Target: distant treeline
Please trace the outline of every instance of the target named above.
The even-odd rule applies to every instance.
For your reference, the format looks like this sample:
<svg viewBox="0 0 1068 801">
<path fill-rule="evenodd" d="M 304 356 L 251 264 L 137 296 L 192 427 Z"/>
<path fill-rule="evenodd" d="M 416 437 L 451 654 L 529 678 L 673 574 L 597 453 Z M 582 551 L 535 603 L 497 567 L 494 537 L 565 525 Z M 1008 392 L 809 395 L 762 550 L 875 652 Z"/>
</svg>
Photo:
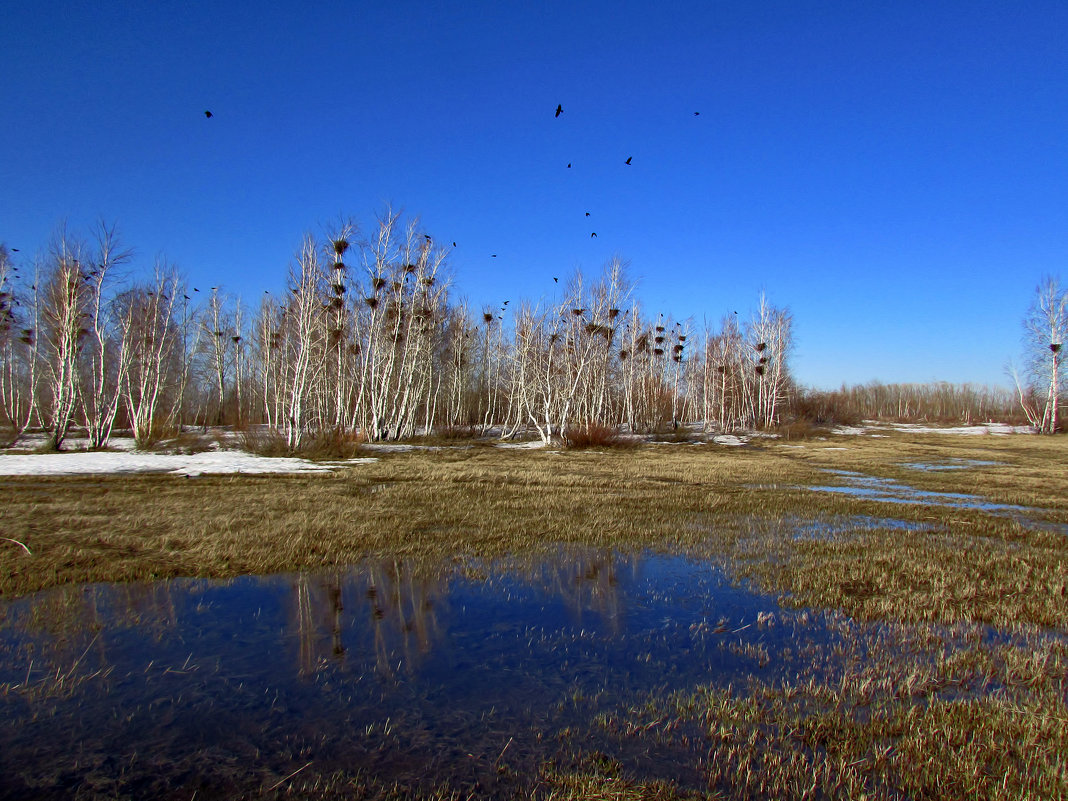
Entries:
<svg viewBox="0 0 1068 801">
<path fill-rule="evenodd" d="M 0 419 L 11 442 L 29 428 L 45 429 L 58 449 L 73 425 L 86 428 L 92 446 L 104 447 L 115 429 L 130 429 L 141 445 L 172 435 L 189 425 L 263 426 L 294 452 L 323 434 L 346 440 L 398 439 L 436 430 L 506 436 L 533 431 L 547 442 L 584 429 L 647 432 L 700 422 L 707 430 L 767 429 L 795 419 L 830 425 L 868 418 L 967 422 L 1012 416 L 1012 399 L 995 390 L 948 386 L 872 385 L 822 393 L 796 389 L 789 371 L 792 317 L 762 297 L 750 320 L 727 314 L 717 329 L 695 330 L 691 322 L 644 312 L 619 260 L 610 261 L 594 281 L 578 272 L 552 286 L 552 301 L 519 301 L 477 309 L 450 297 L 447 269 L 450 249 L 388 209 L 363 235 L 354 223 L 344 221 L 319 240 L 307 235 L 289 265 L 285 289 L 278 297 L 266 292 L 253 306 L 218 287 L 191 287 L 179 271 L 164 261 L 139 271 L 112 228 L 101 224 L 88 242 L 62 229 L 38 256 L 17 258 L 0 244 Z"/>
<path fill-rule="evenodd" d="M 970 424 L 993 421 L 1026 425 L 1027 420 L 1014 393 L 1003 388 L 941 382 L 922 384 L 886 384 L 872 382 L 864 385 L 846 386 L 833 391 L 811 390 L 797 390 L 790 396 L 789 415 L 819 425 L 855 425 L 866 420 L 880 421 L 949 424 Z"/>
</svg>

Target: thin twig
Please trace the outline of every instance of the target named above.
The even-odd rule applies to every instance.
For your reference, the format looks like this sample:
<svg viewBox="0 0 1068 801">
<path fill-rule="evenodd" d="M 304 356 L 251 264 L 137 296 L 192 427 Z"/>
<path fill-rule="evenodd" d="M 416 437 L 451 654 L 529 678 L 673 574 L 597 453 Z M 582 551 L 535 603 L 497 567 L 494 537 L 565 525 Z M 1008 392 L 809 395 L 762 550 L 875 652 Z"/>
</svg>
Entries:
<svg viewBox="0 0 1068 801">
<path fill-rule="evenodd" d="M 510 736 L 508 741 L 496 759 L 493 764 L 494 768 L 499 763 L 505 752 L 514 740 L 514 737 Z"/>
<path fill-rule="evenodd" d="M 266 792 L 270 792 L 277 788 L 311 765 L 314 761 L 310 761 L 290 774 L 265 791 Z"/>
<path fill-rule="evenodd" d="M 23 543 L 15 539 L 7 537 L 0 537 L 2 539 L 13 543 L 19 546 L 24 549 L 27 554 L 33 556 L 32 551 Z"/>
<path fill-rule="evenodd" d="M 75 662 L 67 673 L 62 677 L 65 679 L 69 677 L 84 658 L 100 636 L 98 632 L 94 637 L 80 657 Z"/>
</svg>

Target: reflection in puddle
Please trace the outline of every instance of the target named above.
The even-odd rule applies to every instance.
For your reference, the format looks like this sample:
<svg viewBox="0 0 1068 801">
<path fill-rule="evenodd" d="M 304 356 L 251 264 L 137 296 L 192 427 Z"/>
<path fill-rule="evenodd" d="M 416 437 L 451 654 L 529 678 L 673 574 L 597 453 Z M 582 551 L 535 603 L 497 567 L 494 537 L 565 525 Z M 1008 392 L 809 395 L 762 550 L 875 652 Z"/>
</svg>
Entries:
<svg viewBox="0 0 1068 801">
<path fill-rule="evenodd" d="M 828 472 L 843 479 L 847 484 L 811 486 L 807 489 L 824 492 L 839 493 L 880 501 L 909 504 L 947 506 L 996 512 L 1014 511 L 1019 512 L 1033 511 L 1029 507 L 989 502 L 978 496 L 960 493 L 952 493 L 921 490 L 891 479 L 881 478 L 851 471 L 833 470 Z"/>
<path fill-rule="evenodd" d="M 1000 466 L 1005 463 L 994 461 L 973 459 L 953 458 L 945 462 L 926 462 L 904 463 L 900 466 L 910 469 L 927 472 L 936 472 L 960 470 L 976 467 L 995 466 Z"/>
<path fill-rule="evenodd" d="M 857 472 L 841 470 L 830 470 L 826 471 L 840 478 L 846 483 L 842 485 L 820 485 L 806 486 L 807 490 L 847 495 L 875 501 L 900 504 L 940 506 L 954 508 L 979 510 L 1011 518 L 1025 527 L 1068 534 L 1068 528 L 1062 524 L 1039 519 L 1043 513 L 1041 509 L 1019 505 L 995 503 L 970 494 L 921 490 L 891 479 L 877 477 Z"/>
<path fill-rule="evenodd" d="M 783 525 L 792 532 L 794 540 L 833 540 L 843 535 L 859 531 L 884 530 L 917 532 L 933 530 L 931 525 L 893 518 L 877 517 L 866 515 L 853 515 L 851 516 L 834 516 L 824 519 L 816 520 L 797 518 L 786 518 Z"/>
<path fill-rule="evenodd" d="M 463 562 L 425 567 L 395 559 L 313 574 L 61 588 L 0 605 L 0 713 L 9 725 L 0 728 L 0 796 L 64 797 L 88 785 L 103 794 L 196 798 L 233 795 L 265 788 L 307 763 L 318 776 L 344 770 L 413 786 L 427 778 L 490 791 L 510 777 L 535 775 L 538 765 L 562 749 L 572 727 L 582 726 L 582 748 L 597 747 L 587 723 L 599 711 L 621 709 L 637 692 L 688 687 L 700 682 L 742 685 L 748 676 L 785 677 L 808 647 L 840 637 L 827 617 L 778 609 L 775 599 L 731 586 L 715 568 L 683 557 L 578 551 L 536 564 Z M 680 767 L 634 755 L 677 779 Z"/>
</svg>

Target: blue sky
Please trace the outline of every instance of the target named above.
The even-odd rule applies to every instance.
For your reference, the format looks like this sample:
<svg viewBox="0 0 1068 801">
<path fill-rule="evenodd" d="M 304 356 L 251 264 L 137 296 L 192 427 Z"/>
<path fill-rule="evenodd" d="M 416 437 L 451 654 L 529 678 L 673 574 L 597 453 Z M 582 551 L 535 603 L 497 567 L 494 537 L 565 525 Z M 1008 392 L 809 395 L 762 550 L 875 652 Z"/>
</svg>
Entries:
<svg viewBox="0 0 1068 801">
<path fill-rule="evenodd" d="M 180 266 L 195 286 L 220 284 L 254 304 L 264 289 L 278 290 L 301 236 L 349 214 L 368 227 L 387 202 L 418 218 L 437 241 L 458 242 L 450 261 L 455 293 L 476 305 L 553 296 L 552 276 L 595 273 L 615 254 L 627 259 L 646 311 L 715 324 L 725 312 L 749 313 L 762 290 L 795 315 L 794 373 L 803 384 L 949 380 L 1005 385 L 1003 366 L 1020 351 L 1020 321 L 1043 274 L 1061 274 L 1068 247 L 1068 5 L 1063 2 L 828 2 L 752 0 L 689 2 L 184 2 L 128 3 L 7 0 L 0 54 L 0 239 L 26 256 L 44 246 L 60 221 L 84 230 L 101 218 L 115 222 L 146 268 L 159 253 Z"/>
</svg>

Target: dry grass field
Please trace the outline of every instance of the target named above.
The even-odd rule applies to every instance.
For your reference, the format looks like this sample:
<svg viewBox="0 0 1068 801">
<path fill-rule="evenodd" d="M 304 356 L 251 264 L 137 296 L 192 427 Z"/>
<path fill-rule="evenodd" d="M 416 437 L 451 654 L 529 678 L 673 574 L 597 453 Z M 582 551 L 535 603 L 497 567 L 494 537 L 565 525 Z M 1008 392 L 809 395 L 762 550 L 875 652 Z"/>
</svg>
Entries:
<svg viewBox="0 0 1068 801">
<path fill-rule="evenodd" d="M 0 596 L 7 600 L 60 584 L 195 576 L 220 577 L 313 569 L 390 555 L 435 561 L 549 552 L 566 544 L 691 554 L 723 566 L 738 582 L 779 595 L 782 607 L 843 612 L 843 637 L 787 681 L 726 688 L 709 684 L 671 692 L 650 691 L 630 707 L 590 720 L 591 730 L 669 750 L 699 746 L 704 798 L 1067 798 L 1068 785 L 1068 441 L 1058 438 L 892 434 L 881 437 L 841 437 L 793 442 L 757 438 L 745 447 L 671 444 L 599 452 L 507 449 L 484 445 L 380 454 L 378 461 L 322 474 L 183 478 L 163 475 L 1 478 Z M 547 764 L 522 787 L 542 798 L 687 798 L 698 791 L 632 774 L 610 759 L 586 755 L 565 766 Z M 286 784 L 277 797 L 350 797 L 372 786 L 345 775 L 307 777 Z M 379 787 L 374 794 L 404 796 L 402 790 Z M 433 797 L 460 797 L 447 787 Z"/>
</svg>

